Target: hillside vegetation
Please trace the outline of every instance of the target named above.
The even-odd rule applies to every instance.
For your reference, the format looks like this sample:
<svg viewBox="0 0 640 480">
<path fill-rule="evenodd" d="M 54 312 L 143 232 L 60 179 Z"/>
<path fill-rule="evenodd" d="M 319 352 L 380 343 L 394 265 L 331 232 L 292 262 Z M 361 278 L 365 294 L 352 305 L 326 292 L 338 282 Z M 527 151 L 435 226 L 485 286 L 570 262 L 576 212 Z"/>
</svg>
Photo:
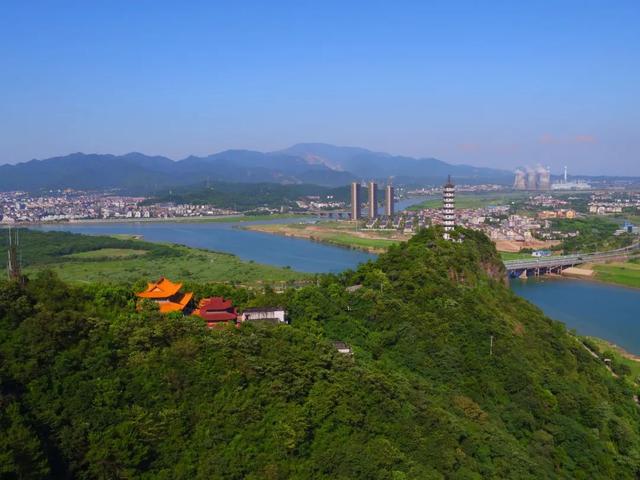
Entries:
<svg viewBox="0 0 640 480">
<path fill-rule="evenodd" d="M 201 321 L 176 315 L 163 317 L 153 310 L 135 310 L 134 286 L 69 286 L 47 272 L 31 279 L 24 288 L 14 283 L 0 283 L 0 476 L 6 478 L 327 479 L 634 479 L 640 472 L 640 415 L 632 382 L 623 375 L 616 377 L 558 322 L 546 318 L 540 310 L 513 294 L 504 284 L 504 269 L 491 242 L 482 234 L 465 230 L 463 244 L 444 242 L 436 228 L 422 232 L 353 272 L 322 277 L 318 284 L 277 294 L 268 290 L 258 295 L 235 287 L 192 284 L 198 298 L 216 293 L 232 297 L 238 306 L 283 304 L 288 309 L 291 325 L 261 326 L 208 330 Z M 354 349 L 353 357 L 336 352 L 331 342 L 342 339 Z M 363 285 L 350 294 L 345 287 Z"/>
<path fill-rule="evenodd" d="M 621 225 L 614 220 L 606 217 L 591 216 L 591 217 L 571 219 L 551 219 L 551 230 L 563 233 L 578 232 L 577 236 L 566 238 L 555 249 L 562 250 L 563 254 L 584 253 L 612 250 L 625 247 L 631 245 L 634 241 L 634 237 L 630 234 L 623 234 L 615 237 L 614 233 Z"/>
</svg>

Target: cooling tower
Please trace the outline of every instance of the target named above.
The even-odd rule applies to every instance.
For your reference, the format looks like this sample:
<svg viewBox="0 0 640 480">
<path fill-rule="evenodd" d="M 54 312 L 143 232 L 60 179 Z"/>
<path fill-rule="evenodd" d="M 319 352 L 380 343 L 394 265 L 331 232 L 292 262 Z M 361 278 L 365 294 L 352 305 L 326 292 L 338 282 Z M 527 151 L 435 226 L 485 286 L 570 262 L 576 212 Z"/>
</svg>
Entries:
<svg viewBox="0 0 640 480">
<path fill-rule="evenodd" d="M 530 190 L 536 190 L 537 188 L 537 174 L 535 170 L 528 168 L 527 169 L 527 189 Z"/>
<path fill-rule="evenodd" d="M 538 178 L 538 182 L 537 186 L 539 190 L 549 190 L 551 187 L 550 178 L 550 174 L 549 169 L 539 166 L 537 168 Z"/>
<path fill-rule="evenodd" d="M 525 190 L 526 188 L 525 173 L 522 169 L 517 169 L 515 172 L 515 177 L 514 184 L 513 188 L 517 190 Z"/>
</svg>

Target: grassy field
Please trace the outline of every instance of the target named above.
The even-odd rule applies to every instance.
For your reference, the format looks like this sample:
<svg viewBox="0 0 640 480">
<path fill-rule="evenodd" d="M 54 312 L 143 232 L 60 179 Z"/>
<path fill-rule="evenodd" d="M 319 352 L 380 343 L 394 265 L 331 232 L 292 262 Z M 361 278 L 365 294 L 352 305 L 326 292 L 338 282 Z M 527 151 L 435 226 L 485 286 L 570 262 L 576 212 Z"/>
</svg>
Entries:
<svg viewBox="0 0 640 480">
<path fill-rule="evenodd" d="M 399 243 L 398 240 L 385 239 L 367 238 L 356 237 L 346 234 L 329 234 L 322 236 L 321 240 L 330 243 L 343 246 L 358 248 L 377 249 L 375 250 L 385 249 L 392 245 Z"/>
<path fill-rule="evenodd" d="M 352 222 L 328 222 L 310 223 L 275 224 L 249 226 L 247 229 L 268 233 L 303 238 L 334 245 L 359 249 L 375 253 L 382 253 L 390 246 L 405 240 L 409 237 L 394 231 L 380 231 L 356 230 Z"/>
<path fill-rule="evenodd" d="M 640 263 L 637 258 L 636 260 L 623 263 L 614 263 L 593 265 L 593 269 L 595 270 L 597 279 L 608 283 L 613 283 L 631 287 L 640 288 Z"/>
<path fill-rule="evenodd" d="M 65 259 L 84 260 L 101 260 L 120 259 L 131 258 L 147 254 L 146 250 L 125 249 L 111 248 L 105 248 L 93 251 L 81 252 L 65 256 Z"/>
<path fill-rule="evenodd" d="M 515 260 L 526 259 L 530 259 L 532 258 L 530 253 L 523 253 L 503 252 L 499 252 L 499 254 L 503 261 Z"/>
<path fill-rule="evenodd" d="M 513 201 L 529 197 L 527 193 L 519 192 L 509 192 L 507 193 L 475 194 L 462 194 L 458 193 L 456 196 L 456 208 L 480 208 L 492 205 L 508 205 Z M 408 208 L 410 210 L 418 210 L 426 208 L 440 208 L 442 205 L 442 200 L 439 198 L 427 200 L 419 204 L 414 205 Z"/>
<path fill-rule="evenodd" d="M 309 216 L 301 214 L 274 214 L 272 215 L 247 215 L 213 218 L 207 219 L 205 218 L 200 221 L 206 222 L 215 223 L 249 222 L 253 221 L 276 220 L 280 219 L 301 218 L 305 218 Z"/>
<path fill-rule="evenodd" d="M 177 246 L 170 246 L 174 254 L 166 257 L 149 254 L 140 254 L 140 250 L 112 249 L 104 249 L 67 255 L 54 262 L 43 265 L 33 265 L 25 269 L 25 274 L 31 274 L 46 268 L 53 270 L 65 281 L 86 283 L 95 282 L 109 282 L 113 283 L 132 282 L 142 279 L 156 279 L 162 276 L 166 276 L 176 281 L 215 282 L 219 281 L 252 284 L 299 280 L 308 276 L 288 269 L 242 261 L 236 256 Z"/>
<path fill-rule="evenodd" d="M 24 271 L 28 275 L 47 269 L 57 272 L 62 279 L 72 282 L 96 282 L 125 283 L 168 276 L 177 281 L 212 282 L 231 282 L 249 285 L 293 281 L 309 278 L 309 275 L 283 268 L 244 261 L 233 255 L 161 243 L 155 243 L 124 237 L 83 235 L 66 232 L 47 232 L 22 229 L 20 233 L 21 249 Z M 8 239 L 7 232 L 0 229 L 0 244 L 6 244 Z"/>
<path fill-rule="evenodd" d="M 292 218 L 308 218 L 308 215 L 291 213 L 293 214 L 252 215 L 234 215 L 214 217 L 174 217 L 170 218 L 128 219 L 98 220 L 91 220 L 81 221 L 77 223 L 87 223 L 91 224 L 96 223 L 164 223 L 168 222 L 175 223 L 226 223 L 245 222 L 271 220 L 287 219 Z"/>
</svg>

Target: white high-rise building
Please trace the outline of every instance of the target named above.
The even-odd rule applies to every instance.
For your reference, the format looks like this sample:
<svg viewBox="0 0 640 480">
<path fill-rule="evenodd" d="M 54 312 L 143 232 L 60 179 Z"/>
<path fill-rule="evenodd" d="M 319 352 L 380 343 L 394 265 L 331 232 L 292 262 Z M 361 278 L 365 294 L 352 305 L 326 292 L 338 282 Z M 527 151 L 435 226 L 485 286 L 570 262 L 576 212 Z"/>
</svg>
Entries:
<svg viewBox="0 0 640 480">
<path fill-rule="evenodd" d="M 377 187 L 377 183 L 370 180 L 368 187 L 368 213 L 369 219 L 374 219 L 378 217 L 378 206 Z"/>
<path fill-rule="evenodd" d="M 455 226 L 455 185 L 451 182 L 451 178 L 449 175 L 447 183 L 443 186 L 443 203 L 442 214 L 444 229 L 444 240 L 451 240 L 450 232 L 454 230 Z"/>
<path fill-rule="evenodd" d="M 395 213 L 395 206 L 394 204 L 395 200 L 394 195 L 395 197 L 394 187 L 391 185 L 387 185 L 385 191 L 385 215 L 388 217 L 393 217 Z"/>
<path fill-rule="evenodd" d="M 362 201 L 361 192 L 361 186 L 359 182 L 352 182 L 351 187 L 351 220 L 358 220 L 362 217 L 361 206 Z"/>
</svg>

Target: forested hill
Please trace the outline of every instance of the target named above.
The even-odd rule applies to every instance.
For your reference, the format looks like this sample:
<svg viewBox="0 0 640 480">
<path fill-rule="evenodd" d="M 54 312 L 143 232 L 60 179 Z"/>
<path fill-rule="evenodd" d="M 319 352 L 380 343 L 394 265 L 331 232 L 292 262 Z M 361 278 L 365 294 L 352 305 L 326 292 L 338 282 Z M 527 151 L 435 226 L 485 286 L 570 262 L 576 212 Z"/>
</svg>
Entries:
<svg viewBox="0 0 640 480">
<path fill-rule="evenodd" d="M 131 286 L 93 285 L 73 288 L 46 274 L 30 280 L 26 287 L 0 283 L 0 476 L 4 478 L 331 479 L 556 479 L 633 479 L 640 473 L 640 417 L 630 378 L 614 377 L 564 326 L 545 317 L 538 309 L 511 293 L 502 281 L 504 272 L 491 242 L 481 233 L 466 231 L 463 244 L 444 242 L 438 229 L 428 229 L 354 272 L 323 277 L 318 285 L 276 294 L 268 290 L 263 295 L 226 286 L 188 285 L 200 297 L 215 293 L 230 296 L 238 306 L 283 304 L 288 308 L 291 326 L 246 326 L 209 332 L 200 321 L 174 316 L 162 317 L 153 310 L 136 311 Z M 353 357 L 337 353 L 331 342 L 342 339 L 354 349 Z"/>
</svg>

